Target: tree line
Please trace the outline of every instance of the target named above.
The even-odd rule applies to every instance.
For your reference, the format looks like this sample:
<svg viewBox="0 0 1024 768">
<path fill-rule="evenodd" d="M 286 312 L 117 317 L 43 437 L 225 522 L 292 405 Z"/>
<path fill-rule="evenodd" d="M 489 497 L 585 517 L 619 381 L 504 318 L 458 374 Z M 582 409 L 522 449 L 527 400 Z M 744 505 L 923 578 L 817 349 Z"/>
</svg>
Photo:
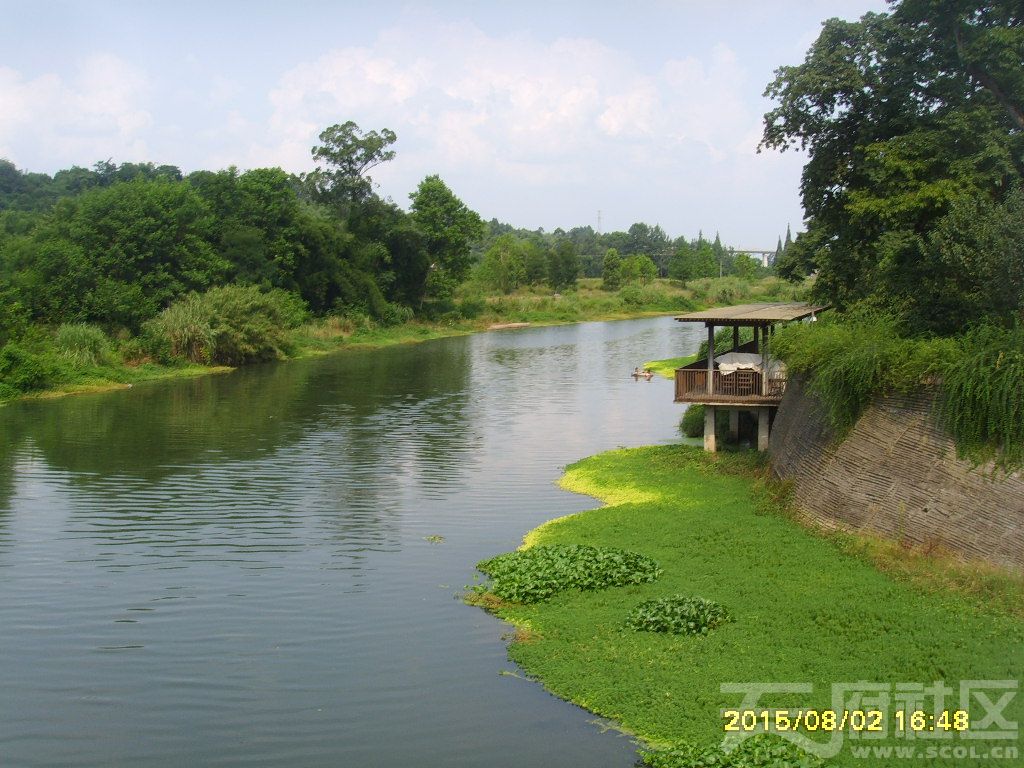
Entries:
<svg viewBox="0 0 1024 768">
<path fill-rule="evenodd" d="M 723 246 L 719 237 L 671 240 L 660 226 L 636 223 L 626 232 L 596 233 L 590 226 L 552 232 L 519 230 L 495 220 L 485 223 L 436 175 L 426 177 L 411 194 L 408 211 L 376 193 L 370 171 L 394 158 L 395 133 L 387 129 L 364 131 L 351 121 L 324 129 L 311 153 L 317 167 L 299 176 L 277 168 L 183 172 L 176 166 L 103 161 L 90 168 L 75 167 L 50 175 L 19 171 L 10 161 L 0 160 L 0 298 L 6 310 L 0 324 L 0 345 L 34 324 L 92 323 L 111 333 L 138 334 L 145 324 L 182 298 L 228 284 L 294 293 L 314 315 L 359 312 L 389 324 L 417 315 L 432 317 L 452 311 L 455 289 L 470 277 L 489 290 L 506 293 L 526 285 L 545 285 L 555 291 L 572 290 L 580 276 L 601 277 L 606 290 L 667 275 L 682 280 L 733 274 L 754 278 L 764 271 L 752 259 Z"/>
</svg>

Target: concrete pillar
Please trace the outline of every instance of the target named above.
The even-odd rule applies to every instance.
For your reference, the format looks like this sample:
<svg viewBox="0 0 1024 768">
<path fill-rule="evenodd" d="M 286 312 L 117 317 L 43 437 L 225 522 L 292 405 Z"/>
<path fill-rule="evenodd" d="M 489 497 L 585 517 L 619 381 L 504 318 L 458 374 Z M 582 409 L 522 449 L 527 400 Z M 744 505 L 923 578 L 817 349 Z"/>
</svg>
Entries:
<svg viewBox="0 0 1024 768">
<path fill-rule="evenodd" d="M 708 452 L 713 452 L 717 451 L 715 433 L 715 406 L 705 405 L 704 410 L 704 449 Z"/>
<path fill-rule="evenodd" d="M 739 409 L 733 408 L 729 408 L 729 440 L 734 443 L 738 441 L 739 413 Z"/>
<path fill-rule="evenodd" d="M 767 407 L 760 407 L 758 411 L 757 446 L 758 451 L 767 451 L 769 443 L 769 421 L 770 409 Z"/>
</svg>

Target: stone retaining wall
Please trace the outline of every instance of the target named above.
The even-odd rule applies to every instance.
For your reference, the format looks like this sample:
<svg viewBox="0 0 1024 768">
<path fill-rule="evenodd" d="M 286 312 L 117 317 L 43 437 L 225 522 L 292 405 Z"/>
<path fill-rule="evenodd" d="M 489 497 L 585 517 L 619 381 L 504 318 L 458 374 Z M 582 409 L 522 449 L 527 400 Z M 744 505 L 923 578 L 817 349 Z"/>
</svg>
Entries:
<svg viewBox="0 0 1024 768">
<path fill-rule="evenodd" d="M 1024 477 L 1020 474 L 992 474 L 991 466 L 977 468 L 957 458 L 952 439 L 936 424 L 932 413 L 933 393 L 914 397 L 890 396 L 879 398 L 865 413 L 843 442 L 836 444 L 821 405 L 799 380 L 790 382 L 772 428 L 769 450 L 775 475 L 794 482 L 795 502 L 803 513 L 819 524 L 866 530 L 925 547 L 940 546 L 971 560 L 981 560 L 1024 571 Z"/>
</svg>

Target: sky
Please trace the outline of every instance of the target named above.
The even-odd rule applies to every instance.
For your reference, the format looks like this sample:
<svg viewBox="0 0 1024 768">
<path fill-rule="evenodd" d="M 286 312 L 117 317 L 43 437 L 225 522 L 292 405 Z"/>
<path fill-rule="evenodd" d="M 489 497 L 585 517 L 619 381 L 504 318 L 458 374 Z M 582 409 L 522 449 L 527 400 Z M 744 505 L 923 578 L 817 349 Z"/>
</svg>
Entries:
<svg viewBox="0 0 1024 768">
<path fill-rule="evenodd" d="M 763 115 L 773 105 L 761 95 L 779 66 L 800 64 L 827 17 L 853 18 L 886 8 L 884 0 L 653 0 L 631 3 L 595 0 L 403 2 L 273 2 L 224 0 L 31 2 L 0 0 L 0 155 L 24 170 L 48 173 L 105 160 L 178 165 L 183 171 L 279 166 L 295 174 L 312 169 L 310 150 L 325 127 L 352 119 L 364 130 L 389 128 L 397 134 L 395 159 L 371 172 L 380 194 L 407 208 L 409 194 L 426 175 L 437 174 L 478 214 L 532 230 L 590 225 L 603 231 L 624 230 L 637 221 L 660 225 L 671 237 L 716 233 L 736 248 L 774 248 L 779 236 L 802 225 L 798 180 L 805 157 L 798 152 L 757 151 Z"/>
</svg>

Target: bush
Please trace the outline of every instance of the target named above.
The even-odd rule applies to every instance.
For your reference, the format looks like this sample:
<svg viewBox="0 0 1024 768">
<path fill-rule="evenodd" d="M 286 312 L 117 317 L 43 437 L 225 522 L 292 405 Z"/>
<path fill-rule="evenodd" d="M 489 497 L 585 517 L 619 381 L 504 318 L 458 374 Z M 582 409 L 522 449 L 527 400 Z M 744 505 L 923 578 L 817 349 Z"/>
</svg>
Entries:
<svg viewBox="0 0 1024 768">
<path fill-rule="evenodd" d="M 64 324 L 57 329 L 54 340 L 57 351 L 64 357 L 74 364 L 94 366 L 112 364 L 114 360 L 110 340 L 102 330 L 95 326 L 82 323 Z"/>
<path fill-rule="evenodd" d="M 467 296 L 460 300 L 457 306 L 458 314 L 465 319 L 474 319 L 480 316 L 484 312 L 487 307 L 487 303 L 483 296 Z"/>
<path fill-rule="evenodd" d="M 703 404 L 690 404 L 682 416 L 680 424 L 680 431 L 687 437 L 694 438 L 703 436 L 705 412 Z"/>
<path fill-rule="evenodd" d="M 731 620 L 730 616 L 722 605 L 699 597 L 675 596 L 646 601 L 632 610 L 626 618 L 626 626 L 637 631 L 647 631 L 680 634 L 704 634 L 723 623 Z"/>
<path fill-rule="evenodd" d="M 762 734 L 746 738 L 737 745 L 735 749 L 727 753 L 717 746 L 698 746 L 683 742 L 666 749 L 641 750 L 643 765 L 653 768 L 816 768 L 824 764 L 822 760 L 805 752 L 796 745 L 773 734 Z"/>
<path fill-rule="evenodd" d="M 533 603 L 546 601 L 559 592 L 569 589 L 591 590 L 655 581 L 662 573 L 656 562 L 644 555 L 619 549 L 584 545 L 537 546 L 501 555 L 478 563 L 477 568 L 492 579 L 488 590 L 504 600 L 520 603 Z"/>
<path fill-rule="evenodd" d="M 289 330 L 299 326 L 306 318 L 305 304 L 296 295 L 276 289 L 265 293 L 253 286 L 231 285 L 213 289 L 204 294 L 193 294 L 175 303 L 146 325 L 145 332 L 151 340 L 151 346 L 158 354 L 165 352 L 172 357 L 205 364 L 210 363 L 237 365 L 285 357 L 291 346 Z"/>
<path fill-rule="evenodd" d="M 413 317 L 413 310 L 406 306 L 389 302 L 385 302 L 378 309 L 377 317 L 382 326 L 395 326 L 403 324 L 410 321 Z"/>
<path fill-rule="evenodd" d="M 749 297 L 751 290 L 751 285 L 747 282 L 732 276 L 717 278 L 706 278 L 690 281 L 687 285 L 693 293 L 693 298 L 699 302 L 711 304 L 724 304 L 735 303 L 741 299 Z"/>
<path fill-rule="evenodd" d="M 29 392 L 45 389 L 56 380 L 58 373 L 57 367 L 43 356 L 29 351 L 15 343 L 9 343 L 0 348 L 0 397 L 10 397 Z"/>
</svg>

